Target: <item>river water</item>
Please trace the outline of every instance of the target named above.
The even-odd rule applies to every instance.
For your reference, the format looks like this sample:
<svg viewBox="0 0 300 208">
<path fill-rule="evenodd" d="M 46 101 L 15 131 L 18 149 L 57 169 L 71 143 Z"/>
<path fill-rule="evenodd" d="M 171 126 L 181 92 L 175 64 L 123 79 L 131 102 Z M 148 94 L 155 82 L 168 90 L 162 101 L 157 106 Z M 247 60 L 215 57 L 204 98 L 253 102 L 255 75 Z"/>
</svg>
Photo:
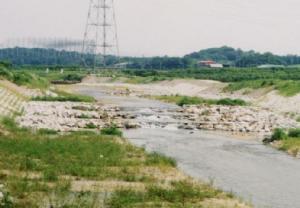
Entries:
<svg viewBox="0 0 300 208">
<path fill-rule="evenodd" d="M 144 147 L 149 151 L 154 151 L 159 152 L 176 159 L 179 167 L 186 173 L 195 178 L 209 182 L 213 181 L 214 185 L 226 191 L 230 191 L 259 208 L 300 208 L 300 160 L 293 158 L 286 154 L 264 145 L 258 140 L 241 139 L 221 133 L 178 129 L 178 123 L 184 123 L 185 121 L 179 121 L 173 118 L 172 114 L 176 113 L 177 106 L 150 100 L 132 97 L 120 97 L 107 94 L 105 90 L 94 87 L 81 87 L 80 93 L 93 96 L 101 102 L 120 106 L 123 111 L 137 116 L 136 121 L 142 124 L 142 128 L 124 131 L 125 136 L 129 141 L 138 146 Z"/>
</svg>

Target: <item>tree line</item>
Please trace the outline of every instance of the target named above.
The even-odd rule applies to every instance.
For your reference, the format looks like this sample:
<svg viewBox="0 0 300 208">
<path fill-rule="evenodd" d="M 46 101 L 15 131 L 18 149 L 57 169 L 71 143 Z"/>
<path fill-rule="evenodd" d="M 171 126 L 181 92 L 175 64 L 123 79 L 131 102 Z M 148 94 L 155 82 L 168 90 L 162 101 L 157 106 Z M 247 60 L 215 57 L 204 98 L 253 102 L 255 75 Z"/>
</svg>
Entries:
<svg viewBox="0 0 300 208">
<path fill-rule="evenodd" d="M 125 66 L 130 69 L 162 69 L 160 70 L 195 68 L 198 66 L 198 62 L 202 60 L 212 60 L 220 63 L 238 67 L 253 67 L 264 64 L 283 65 L 295 65 L 300 64 L 300 56 L 292 55 L 281 56 L 270 53 L 260 53 L 253 51 L 244 51 L 240 49 L 236 49 L 225 46 L 218 48 L 212 48 L 203 50 L 186 55 L 182 57 L 171 57 L 167 56 L 159 57 L 124 57 L 106 56 L 106 65 L 109 66 L 115 65 L 119 63 L 124 63 L 120 66 Z M 79 66 L 83 65 L 90 66 L 94 65 L 94 57 L 90 54 L 82 54 L 78 52 L 63 51 L 59 51 L 52 49 L 45 49 L 35 48 L 33 49 L 23 48 L 0 49 L 0 61 L 6 61 L 11 63 L 16 66 Z M 98 58 L 96 61 L 97 66 L 101 66 L 102 61 Z"/>
</svg>

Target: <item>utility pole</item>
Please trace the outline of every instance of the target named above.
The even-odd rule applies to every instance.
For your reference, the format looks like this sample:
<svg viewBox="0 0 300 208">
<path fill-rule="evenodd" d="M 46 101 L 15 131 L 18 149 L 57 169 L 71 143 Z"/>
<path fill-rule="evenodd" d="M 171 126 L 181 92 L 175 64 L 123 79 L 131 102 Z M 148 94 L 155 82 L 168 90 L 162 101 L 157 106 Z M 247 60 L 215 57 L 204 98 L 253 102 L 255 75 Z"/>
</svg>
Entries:
<svg viewBox="0 0 300 208">
<path fill-rule="evenodd" d="M 87 20 L 85 29 L 84 38 L 82 46 L 82 60 L 85 67 L 88 67 L 88 65 L 92 65 L 93 70 L 100 66 L 104 68 L 109 67 L 109 63 L 107 63 L 107 56 L 111 55 L 119 57 L 119 48 L 117 32 L 116 15 L 115 17 L 114 0 L 90 0 Z M 92 63 L 87 63 L 86 57 L 92 56 Z"/>
</svg>

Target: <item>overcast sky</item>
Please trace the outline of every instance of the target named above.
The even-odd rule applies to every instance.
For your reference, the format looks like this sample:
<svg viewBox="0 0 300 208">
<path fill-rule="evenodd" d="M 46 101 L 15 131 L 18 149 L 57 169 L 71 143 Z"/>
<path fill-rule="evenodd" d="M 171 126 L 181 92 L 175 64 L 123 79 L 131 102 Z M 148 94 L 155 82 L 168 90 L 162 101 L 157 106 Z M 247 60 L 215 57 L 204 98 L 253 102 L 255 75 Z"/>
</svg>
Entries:
<svg viewBox="0 0 300 208">
<path fill-rule="evenodd" d="M 158 55 L 167 55 L 176 56 L 211 47 L 217 47 L 225 45 L 245 49 L 252 49 L 263 52 L 270 51 L 279 54 L 300 54 L 300 0 L 115 0 L 121 55 L 143 55 L 147 56 Z M 37 37 L 82 38 L 86 20 L 89 0 L 1 0 L 0 15 L 0 41 L 10 38 Z"/>
</svg>

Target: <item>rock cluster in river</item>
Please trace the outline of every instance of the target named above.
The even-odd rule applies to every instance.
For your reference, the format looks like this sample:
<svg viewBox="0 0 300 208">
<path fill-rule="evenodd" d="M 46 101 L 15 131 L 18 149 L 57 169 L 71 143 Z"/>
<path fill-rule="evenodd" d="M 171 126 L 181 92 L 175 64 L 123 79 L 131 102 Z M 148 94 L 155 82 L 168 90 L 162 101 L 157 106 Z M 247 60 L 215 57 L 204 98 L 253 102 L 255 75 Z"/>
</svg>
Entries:
<svg viewBox="0 0 300 208">
<path fill-rule="evenodd" d="M 37 129 L 51 129 L 64 132 L 69 131 L 75 131 L 85 129 L 99 129 L 107 127 L 113 124 L 120 128 L 135 128 L 139 127 L 137 123 L 132 122 L 133 117 L 127 114 L 120 112 L 119 108 L 115 106 L 106 106 L 99 104 L 78 103 L 74 102 L 27 102 L 24 107 L 24 112 L 22 116 L 18 118 L 19 124 L 24 127 L 29 127 Z"/>
<path fill-rule="evenodd" d="M 215 105 L 211 106 L 203 105 L 197 106 L 185 106 L 179 110 L 178 118 L 185 119 L 190 121 L 179 127 L 186 129 L 193 129 L 193 128 L 209 130 L 215 130 L 237 132 L 270 133 L 276 128 L 294 128 L 300 125 L 295 121 L 275 113 L 267 109 L 262 109 L 257 107 L 243 106 L 219 106 Z"/>
</svg>

